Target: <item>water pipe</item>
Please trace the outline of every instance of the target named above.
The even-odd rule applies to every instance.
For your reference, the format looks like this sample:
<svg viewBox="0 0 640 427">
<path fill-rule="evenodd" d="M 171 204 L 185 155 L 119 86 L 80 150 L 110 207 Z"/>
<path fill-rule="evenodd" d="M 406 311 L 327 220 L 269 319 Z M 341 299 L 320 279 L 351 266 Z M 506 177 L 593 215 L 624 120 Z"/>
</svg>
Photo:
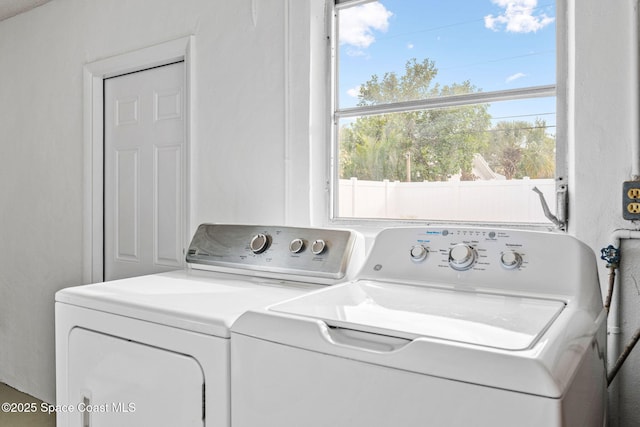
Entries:
<svg viewBox="0 0 640 427">
<path fill-rule="evenodd" d="M 640 239 L 640 231 L 636 230 L 622 229 L 617 229 L 610 236 L 610 247 L 603 249 L 603 259 L 607 260 L 610 273 L 609 290 L 607 296 L 608 303 L 607 338 L 607 381 L 609 389 L 611 407 L 608 409 L 611 414 L 612 427 L 618 426 L 617 418 L 619 399 L 619 391 L 618 384 L 612 384 L 613 380 L 625 358 L 618 358 L 623 355 L 620 351 L 620 337 L 621 333 L 620 320 L 621 286 L 619 285 L 622 279 L 618 279 L 618 286 L 614 287 L 615 283 L 615 269 L 619 267 L 621 240 Z M 613 261 L 604 257 L 605 253 L 611 254 L 613 250 L 617 259 Z M 630 353 L 625 349 L 624 353 Z"/>
<path fill-rule="evenodd" d="M 608 345 L 607 351 L 610 359 L 612 356 L 616 357 L 619 353 L 619 341 L 621 332 L 620 325 L 620 313 L 621 291 L 618 285 L 618 289 L 614 289 L 611 298 L 611 302 L 609 308 L 608 324 L 607 328 L 608 340 L 607 339 Z M 610 240 L 611 244 L 614 248 L 619 249 L 622 240 L 635 239 L 640 239 L 640 230 L 618 229 L 611 234 Z M 618 283 L 621 282 L 619 278 Z"/>
</svg>

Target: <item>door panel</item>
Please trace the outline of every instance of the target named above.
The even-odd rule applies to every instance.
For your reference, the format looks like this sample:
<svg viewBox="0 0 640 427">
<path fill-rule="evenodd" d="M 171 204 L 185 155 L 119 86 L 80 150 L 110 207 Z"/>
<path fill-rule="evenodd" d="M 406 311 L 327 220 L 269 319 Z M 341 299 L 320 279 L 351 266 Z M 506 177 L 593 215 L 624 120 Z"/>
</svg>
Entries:
<svg viewBox="0 0 640 427">
<path fill-rule="evenodd" d="M 111 280 L 160 272 L 183 267 L 183 261 L 185 196 L 184 192 L 185 172 L 184 63 L 182 62 L 105 80 L 105 156 L 105 217 L 104 280 Z"/>
<path fill-rule="evenodd" d="M 130 150 L 123 149 L 115 151 L 116 161 L 115 167 L 116 189 L 116 196 L 113 201 L 115 211 L 117 216 L 114 218 L 116 235 L 115 236 L 116 261 L 127 262 L 140 262 L 139 253 L 139 223 L 138 200 L 139 174 L 139 149 Z"/>
<path fill-rule="evenodd" d="M 162 147 L 154 147 L 154 209 L 155 219 L 154 239 L 157 243 L 154 247 L 154 264 L 159 265 L 166 265 L 172 267 L 180 265 L 181 261 L 181 216 L 181 192 L 179 187 L 182 161 L 182 152 L 180 144 Z"/>
<path fill-rule="evenodd" d="M 69 356 L 68 365 L 69 395 L 66 400 L 74 409 L 69 415 L 69 425 L 92 427 L 137 427 L 141 426 L 168 427 L 200 427 L 204 426 L 203 413 L 204 376 L 197 361 L 188 356 L 80 328 L 73 328 L 69 336 Z"/>
</svg>

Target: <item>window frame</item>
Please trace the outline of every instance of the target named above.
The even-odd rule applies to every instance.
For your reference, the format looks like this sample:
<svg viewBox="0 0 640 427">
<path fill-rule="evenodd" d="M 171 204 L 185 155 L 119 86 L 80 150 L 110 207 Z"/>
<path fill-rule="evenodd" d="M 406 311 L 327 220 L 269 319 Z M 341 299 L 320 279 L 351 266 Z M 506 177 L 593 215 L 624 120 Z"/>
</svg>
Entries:
<svg viewBox="0 0 640 427">
<path fill-rule="evenodd" d="M 326 209 L 330 225 L 360 226 L 374 228 L 408 224 L 419 225 L 446 223 L 476 226 L 490 225 L 491 226 L 549 230 L 554 229 L 567 230 L 568 182 L 568 160 L 569 145 L 568 119 L 571 107 L 568 101 L 567 84 L 570 66 L 568 58 L 568 0 L 556 0 L 556 83 L 551 85 L 533 86 L 499 91 L 481 92 L 443 97 L 339 109 L 339 75 L 338 11 L 343 8 L 356 6 L 378 0 L 327 0 L 328 44 L 328 105 L 330 118 L 328 125 L 328 176 L 327 183 L 329 196 Z M 452 107 L 487 102 L 506 101 L 555 96 L 556 100 L 556 200 L 547 200 L 548 204 L 555 203 L 556 216 L 562 225 L 555 227 L 553 223 L 498 222 L 444 220 L 337 217 L 339 172 L 339 138 L 338 134 L 340 119 L 390 113 Z"/>
</svg>

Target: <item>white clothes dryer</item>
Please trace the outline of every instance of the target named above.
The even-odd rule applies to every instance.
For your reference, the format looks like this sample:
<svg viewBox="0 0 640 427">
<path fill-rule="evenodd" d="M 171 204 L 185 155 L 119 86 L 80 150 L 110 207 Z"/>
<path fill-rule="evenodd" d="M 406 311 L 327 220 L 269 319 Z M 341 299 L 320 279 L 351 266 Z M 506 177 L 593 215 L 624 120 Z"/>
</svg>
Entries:
<svg viewBox="0 0 640 427">
<path fill-rule="evenodd" d="M 56 351 L 57 425 L 91 427 L 109 426 L 226 427 L 230 426 L 230 326 L 245 311 L 288 299 L 351 278 L 363 259 L 363 244 L 361 236 L 345 230 L 240 225 L 202 224 L 195 234 L 187 254 L 189 269 L 65 289 L 56 293 Z"/>
<path fill-rule="evenodd" d="M 605 425 L 606 415 L 605 329 L 606 315 L 603 310 L 594 254 L 587 246 L 566 234 L 496 229 L 423 227 L 390 229 L 380 232 L 360 274 L 355 281 L 323 289 L 259 310 L 251 310 L 240 317 L 232 327 L 232 418 L 234 427 L 386 427 L 391 426 L 414 427 L 592 427 Z"/>
</svg>

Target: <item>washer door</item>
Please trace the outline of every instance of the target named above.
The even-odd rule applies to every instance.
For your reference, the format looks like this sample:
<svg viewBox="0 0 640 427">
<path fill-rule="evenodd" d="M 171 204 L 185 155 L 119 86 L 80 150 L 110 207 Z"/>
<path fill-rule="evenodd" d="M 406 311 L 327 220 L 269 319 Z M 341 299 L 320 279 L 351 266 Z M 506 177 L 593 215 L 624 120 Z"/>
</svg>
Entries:
<svg viewBox="0 0 640 427">
<path fill-rule="evenodd" d="M 426 337 L 499 349 L 516 351 L 531 348 L 564 309 L 566 304 L 561 301 L 529 297 L 471 292 L 370 281 L 361 281 L 336 286 L 271 306 L 269 311 L 319 319 L 331 326 L 403 338 L 410 340 Z"/>
<path fill-rule="evenodd" d="M 191 357 L 77 327 L 70 332 L 69 339 L 68 377 L 69 391 L 68 402 L 70 402 L 69 415 L 70 425 L 86 427 L 115 426 L 170 426 L 203 427 L 203 409 L 204 378 L 203 373 L 197 361 Z"/>
</svg>

